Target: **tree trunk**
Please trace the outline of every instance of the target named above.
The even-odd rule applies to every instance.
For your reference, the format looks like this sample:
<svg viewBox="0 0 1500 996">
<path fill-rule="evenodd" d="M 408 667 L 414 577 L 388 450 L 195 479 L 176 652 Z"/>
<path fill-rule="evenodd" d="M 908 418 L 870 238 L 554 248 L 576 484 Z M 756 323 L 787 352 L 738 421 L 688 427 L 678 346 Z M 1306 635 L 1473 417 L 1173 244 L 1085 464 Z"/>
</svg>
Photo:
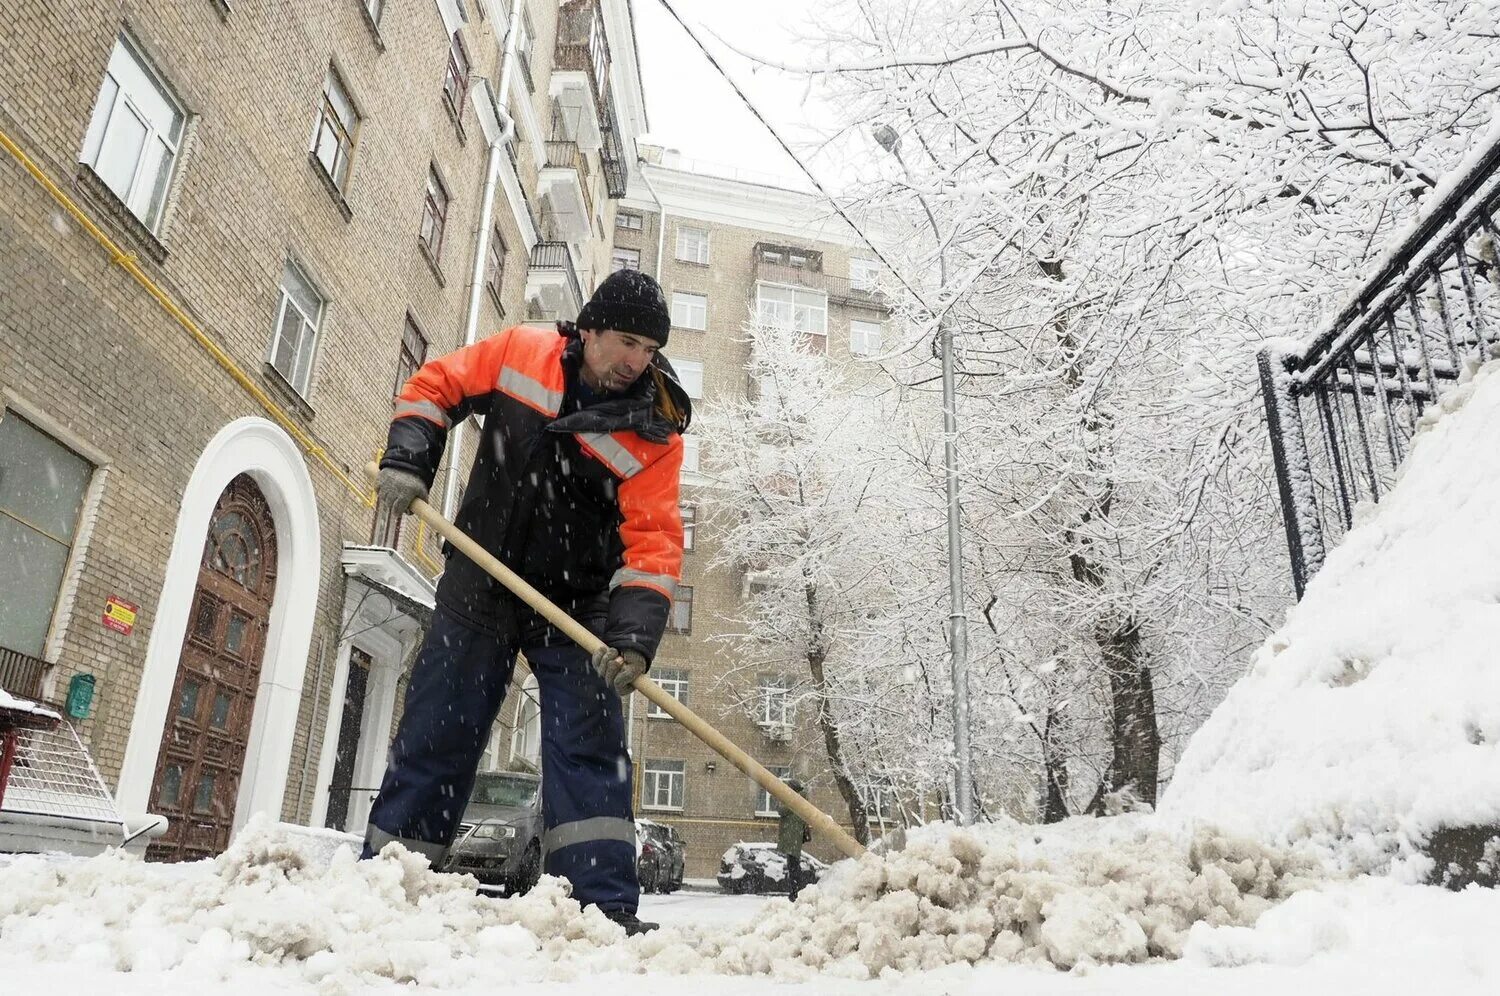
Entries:
<svg viewBox="0 0 1500 996">
<path fill-rule="evenodd" d="M 1058 752 L 1055 745 L 1060 728 L 1065 721 L 1059 711 L 1054 707 L 1049 706 L 1045 723 L 1043 749 L 1045 788 L 1043 822 L 1048 824 L 1059 822 L 1069 817 L 1066 799 L 1069 777 L 1064 758 Z"/>
<path fill-rule="evenodd" d="M 1129 787 L 1138 798 L 1154 807 L 1156 803 L 1161 740 L 1155 710 L 1152 674 L 1143 649 L 1140 628 L 1136 619 L 1129 617 L 1110 625 L 1102 625 L 1096 635 L 1101 648 L 1109 677 L 1112 711 L 1112 759 L 1105 778 L 1090 806 L 1090 812 L 1103 812 L 1103 795 Z"/>
<path fill-rule="evenodd" d="M 837 787 L 848 808 L 855 838 L 859 843 L 867 845 L 870 837 L 868 812 L 857 788 L 849 777 L 843 756 L 841 739 L 830 705 L 825 667 L 826 655 L 823 645 L 822 628 L 818 623 L 816 589 L 809 585 L 804 591 L 809 615 L 809 638 L 806 660 L 817 696 L 818 708 L 818 724 L 822 732 L 831 770 Z"/>
</svg>

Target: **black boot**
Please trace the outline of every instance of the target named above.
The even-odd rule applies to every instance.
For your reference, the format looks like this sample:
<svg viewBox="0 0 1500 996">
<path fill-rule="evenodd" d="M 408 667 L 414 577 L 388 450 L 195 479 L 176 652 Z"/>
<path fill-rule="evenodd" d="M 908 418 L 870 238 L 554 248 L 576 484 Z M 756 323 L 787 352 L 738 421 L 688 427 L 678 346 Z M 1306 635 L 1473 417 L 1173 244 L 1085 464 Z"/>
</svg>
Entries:
<svg viewBox="0 0 1500 996">
<path fill-rule="evenodd" d="M 652 922 L 641 921 L 634 913 L 623 910 L 604 911 L 607 918 L 625 929 L 627 936 L 632 936 L 658 929 L 660 924 Z"/>
</svg>

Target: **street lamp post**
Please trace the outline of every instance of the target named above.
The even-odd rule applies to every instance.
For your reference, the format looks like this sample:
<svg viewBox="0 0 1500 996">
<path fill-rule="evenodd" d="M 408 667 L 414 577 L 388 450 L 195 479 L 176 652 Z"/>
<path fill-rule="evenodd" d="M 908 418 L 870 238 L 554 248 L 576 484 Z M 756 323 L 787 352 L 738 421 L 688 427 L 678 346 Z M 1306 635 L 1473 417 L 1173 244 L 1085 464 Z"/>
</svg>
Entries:
<svg viewBox="0 0 1500 996">
<path fill-rule="evenodd" d="M 950 610 L 948 624 L 953 692 L 952 707 L 955 788 L 954 799 L 957 820 L 962 825 L 972 824 L 975 818 L 971 772 L 967 650 L 967 624 L 963 580 L 958 479 L 956 389 L 953 352 L 953 330 L 951 322 L 946 315 L 939 320 L 939 342 L 941 354 L 945 476 L 946 483 Z M 946 289 L 948 281 L 946 250 L 934 215 L 924 195 L 916 193 L 931 226 L 938 249 L 940 289 Z M 873 132 L 876 142 L 900 163 L 910 183 L 910 173 L 900 155 L 900 136 L 888 125 L 879 125 Z"/>
</svg>

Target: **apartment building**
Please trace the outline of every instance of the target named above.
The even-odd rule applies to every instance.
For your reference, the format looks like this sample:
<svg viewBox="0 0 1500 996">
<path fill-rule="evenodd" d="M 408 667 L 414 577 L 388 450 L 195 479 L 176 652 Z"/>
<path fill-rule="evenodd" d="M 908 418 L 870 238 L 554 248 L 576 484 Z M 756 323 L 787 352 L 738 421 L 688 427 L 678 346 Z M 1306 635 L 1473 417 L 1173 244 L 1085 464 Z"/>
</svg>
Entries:
<svg viewBox="0 0 1500 996">
<path fill-rule="evenodd" d="M 687 163 L 670 152 L 643 146 L 639 178 L 615 215 L 613 266 L 639 268 L 660 280 L 671 306 L 673 327 L 667 353 L 698 405 L 746 396 L 749 350 L 744 331 L 748 319 L 791 327 L 806 336 L 808 348 L 847 364 L 854 376 L 879 376 L 878 367 L 851 362 L 878 352 L 890 314 L 880 286 L 880 267 L 863 241 L 821 198 L 731 171 Z M 741 674 L 721 637 L 735 629 L 732 619 L 750 581 L 744 574 L 712 566 L 718 546 L 711 519 L 713 489 L 698 467 L 711 458 L 688 433 L 683 505 L 689 548 L 672 624 L 651 674 L 660 685 L 703 715 L 775 773 L 804 781 L 813 802 L 836 818 L 847 819 L 848 808 L 834 787 L 813 717 L 787 708 L 796 674 Z M 770 795 L 706 748 L 662 711 L 637 699 L 631 726 L 640 814 L 678 826 L 688 845 L 688 876 L 713 876 L 723 850 L 737 841 L 776 840 L 778 809 Z M 837 856 L 816 841 L 809 849 L 827 859 Z"/>
<path fill-rule="evenodd" d="M 421 525 L 374 521 L 363 467 L 382 447 L 394 389 L 423 361 L 529 316 L 571 315 L 610 264 L 617 203 L 638 180 L 634 143 L 645 122 L 628 0 L 332 0 L 312 5 L 201 0 L 69 5 L 19 0 L 0 32 L 0 588 L 0 688 L 70 706 L 68 713 L 125 813 L 166 814 L 173 827 L 152 848 L 158 858 L 212 855 L 252 814 L 360 830 L 382 771 L 408 662 L 430 613 L 439 546 Z M 432 500 L 451 511 L 462 485 L 463 457 L 441 471 Z M 472 452 L 472 429 L 449 452 Z"/>
</svg>

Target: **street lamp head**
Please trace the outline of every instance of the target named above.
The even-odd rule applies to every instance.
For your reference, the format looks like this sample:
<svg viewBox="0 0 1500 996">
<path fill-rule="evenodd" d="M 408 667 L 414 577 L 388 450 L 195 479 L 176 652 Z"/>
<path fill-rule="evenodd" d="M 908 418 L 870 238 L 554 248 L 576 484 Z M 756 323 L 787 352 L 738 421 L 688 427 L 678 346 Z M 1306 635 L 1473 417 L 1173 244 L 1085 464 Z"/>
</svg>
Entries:
<svg viewBox="0 0 1500 996">
<path fill-rule="evenodd" d="M 882 123 L 872 127 L 872 136 L 884 151 L 899 158 L 900 150 L 900 136 L 893 127 L 886 123 Z"/>
</svg>

